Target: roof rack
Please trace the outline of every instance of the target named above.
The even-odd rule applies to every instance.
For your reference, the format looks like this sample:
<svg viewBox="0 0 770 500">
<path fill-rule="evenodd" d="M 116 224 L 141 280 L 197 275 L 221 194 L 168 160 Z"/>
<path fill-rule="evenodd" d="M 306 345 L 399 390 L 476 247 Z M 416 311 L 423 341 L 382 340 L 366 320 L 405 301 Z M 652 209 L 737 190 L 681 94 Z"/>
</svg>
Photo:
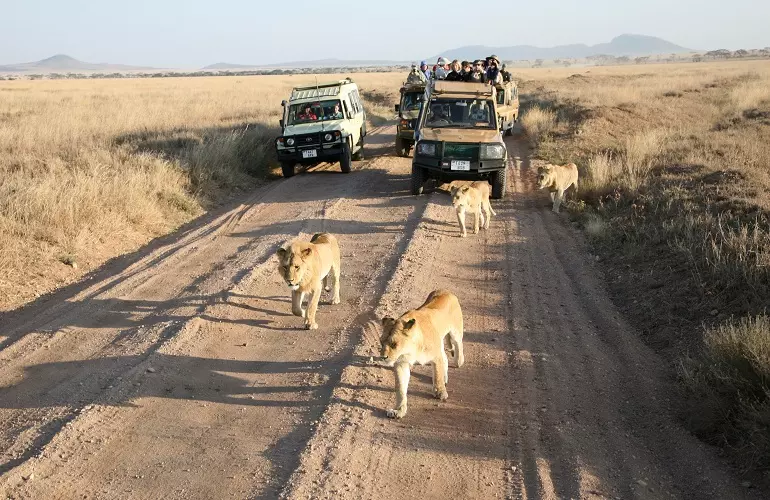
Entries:
<svg viewBox="0 0 770 500">
<path fill-rule="evenodd" d="M 484 83 L 468 82 L 461 82 L 440 80 L 436 80 L 431 83 L 431 93 L 436 95 L 445 94 L 467 94 L 479 96 L 489 96 L 495 93 L 495 87 Z"/>
<path fill-rule="evenodd" d="M 292 91 L 290 98 L 291 101 L 300 99 L 326 97 L 339 95 L 340 91 L 342 85 L 353 83 L 352 79 L 348 77 L 348 78 L 338 81 L 307 85 L 295 87 Z"/>
</svg>

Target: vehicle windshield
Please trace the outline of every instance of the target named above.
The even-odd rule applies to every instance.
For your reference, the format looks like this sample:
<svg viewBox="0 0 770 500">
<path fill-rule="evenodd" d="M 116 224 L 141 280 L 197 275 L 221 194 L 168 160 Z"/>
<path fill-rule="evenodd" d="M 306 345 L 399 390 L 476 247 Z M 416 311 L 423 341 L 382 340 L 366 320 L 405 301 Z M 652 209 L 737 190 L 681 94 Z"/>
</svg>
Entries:
<svg viewBox="0 0 770 500">
<path fill-rule="evenodd" d="M 405 92 L 403 95 L 401 109 L 407 111 L 419 110 L 421 104 L 424 100 L 425 96 L 424 92 Z"/>
<path fill-rule="evenodd" d="M 338 100 L 326 100 L 320 101 L 296 104 L 292 104 L 289 109 L 288 120 L 289 125 L 304 123 L 308 123 L 340 119 L 344 118 L 341 102 Z"/>
<path fill-rule="evenodd" d="M 425 122 L 426 126 L 434 128 L 497 128 L 493 114 L 493 101 L 489 99 L 459 98 L 433 98 L 430 103 Z"/>
</svg>

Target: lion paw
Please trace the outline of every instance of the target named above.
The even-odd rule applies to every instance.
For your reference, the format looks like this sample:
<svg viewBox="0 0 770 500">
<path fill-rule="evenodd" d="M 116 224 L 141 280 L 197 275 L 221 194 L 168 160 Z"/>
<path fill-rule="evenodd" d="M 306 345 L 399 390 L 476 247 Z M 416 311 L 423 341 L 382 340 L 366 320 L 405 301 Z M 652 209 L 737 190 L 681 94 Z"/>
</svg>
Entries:
<svg viewBox="0 0 770 500">
<path fill-rule="evenodd" d="M 465 233 L 461 233 L 459 236 L 459 237 L 464 238 L 468 235 Z"/>
<path fill-rule="evenodd" d="M 448 398 L 448 394 L 446 390 L 435 390 L 435 397 L 438 399 L 442 401 L 446 401 Z"/>
<path fill-rule="evenodd" d="M 334 299 L 331 302 L 331 304 L 336 305 L 341 303 L 341 301 L 339 297 Z"/>
<path fill-rule="evenodd" d="M 386 412 L 387 417 L 390 418 L 399 419 L 404 417 L 406 413 L 406 409 L 388 409 Z"/>
<path fill-rule="evenodd" d="M 318 329 L 318 324 L 313 322 L 313 323 L 306 321 L 305 324 L 305 329 L 309 330 L 313 330 Z"/>
</svg>

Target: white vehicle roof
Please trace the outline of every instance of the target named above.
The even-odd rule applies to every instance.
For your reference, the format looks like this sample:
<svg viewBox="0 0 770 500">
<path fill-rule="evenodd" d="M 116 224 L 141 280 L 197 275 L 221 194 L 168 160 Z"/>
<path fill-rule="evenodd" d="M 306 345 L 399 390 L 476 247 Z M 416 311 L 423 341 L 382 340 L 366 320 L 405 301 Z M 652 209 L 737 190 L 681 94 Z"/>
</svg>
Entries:
<svg viewBox="0 0 770 500">
<path fill-rule="evenodd" d="M 342 87 L 346 85 L 354 84 L 351 78 L 347 78 L 347 79 L 331 82 L 320 83 L 316 85 L 309 85 L 297 87 L 293 89 L 290 97 L 290 101 L 295 101 L 307 99 L 314 99 L 337 96 L 343 91 Z"/>
</svg>

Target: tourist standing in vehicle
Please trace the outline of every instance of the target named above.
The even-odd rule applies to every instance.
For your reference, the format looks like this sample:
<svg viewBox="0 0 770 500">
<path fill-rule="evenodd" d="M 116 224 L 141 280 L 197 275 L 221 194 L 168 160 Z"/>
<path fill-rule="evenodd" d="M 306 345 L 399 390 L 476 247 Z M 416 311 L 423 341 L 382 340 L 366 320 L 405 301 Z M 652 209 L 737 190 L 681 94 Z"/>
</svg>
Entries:
<svg viewBox="0 0 770 500">
<path fill-rule="evenodd" d="M 462 69 L 461 72 L 462 81 L 467 81 L 468 77 L 472 70 L 472 66 L 471 62 L 467 61 L 462 61 L 461 66 Z"/>
<path fill-rule="evenodd" d="M 426 81 L 431 79 L 432 75 L 430 70 L 426 62 L 427 61 L 421 61 L 420 68 L 420 69 L 425 76 L 426 80 Z"/>
<path fill-rule="evenodd" d="M 407 83 L 413 83 L 417 84 L 422 83 L 426 83 L 427 79 L 423 71 L 419 70 L 416 65 L 417 64 L 412 64 L 410 72 L 407 77 Z"/>
<path fill-rule="evenodd" d="M 472 70 L 469 74 L 467 80 L 468 82 L 481 83 L 486 83 L 486 76 L 483 67 L 483 61 L 479 60 L 474 61 Z"/>
<path fill-rule="evenodd" d="M 492 84 L 500 84 L 503 82 L 499 67 L 500 63 L 499 59 L 494 55 L 487 57 L 486 82 Z"/>
<path fill-rule="evenodd" d="M 508 71 L 506 69 L 506 64 L 503 64 L 501 68 L 501 73 L 503 78 L 503 82 L 510 82 L 512 79 L 512 74 Z"/>
<path fill-rule="evenodd" d="M 447 74 L 446 79 L 448 81 L 462 81 L 463 79 L 461 71 L 462 71 L 462 67 L 458 59 L 451 62 L 451 71 Z"/>
<path fill-rule="evenodd" d="M 434 78 L 438 80 L 444 80 L 449 72 L 449 65 L 450 61 L 444 57 L 439 57 L 437 62 L 437 66 L 435 72 Z"/>
</svg>

